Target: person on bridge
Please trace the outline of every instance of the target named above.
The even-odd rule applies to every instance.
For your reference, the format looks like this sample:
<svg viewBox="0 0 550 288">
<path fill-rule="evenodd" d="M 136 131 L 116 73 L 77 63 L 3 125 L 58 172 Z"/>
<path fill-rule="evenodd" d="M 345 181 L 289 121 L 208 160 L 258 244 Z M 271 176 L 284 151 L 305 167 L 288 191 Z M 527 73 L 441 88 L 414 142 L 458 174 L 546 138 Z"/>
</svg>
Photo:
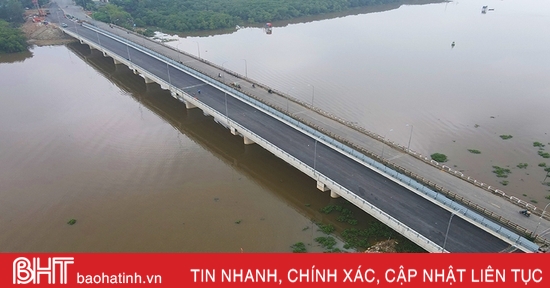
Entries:
<svg viewBox="0 0 550 288">
<path fill-rule="evenodd" d="M 197 92 L 199 94 L 201 94 L 201 92 L 199 88 Z"/>
</svg>

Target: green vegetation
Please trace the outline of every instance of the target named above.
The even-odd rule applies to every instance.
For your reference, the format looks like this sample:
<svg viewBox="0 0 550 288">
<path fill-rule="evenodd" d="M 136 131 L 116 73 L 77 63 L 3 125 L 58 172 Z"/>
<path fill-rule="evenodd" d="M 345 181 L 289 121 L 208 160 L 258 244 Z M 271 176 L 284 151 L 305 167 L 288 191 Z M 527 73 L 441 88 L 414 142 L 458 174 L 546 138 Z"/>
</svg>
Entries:
<svg viewBox="0 0 550 288">
<path fill-rule="evenodd" d="M 289 247 L 293 248 L 292 249 L 293 254 L 294 253 L 306 253 L 307 251 L 305 244 L 302 242 L 298 242 Z"/>
<path fill-rule="evenodd" d="M 517 166 L 518 168 L 523 169 L 527 168 L 528 164 L 529 163 L 519 163 Z"/>
<path fill-rule="evenodd" d="M 475 154 L 480 154 L 482 153 L 478 150 L 474 149 L 468 149 L 469 152 Z"/>
<path fill-rule="evenodd" d="M 543 163 L 539 163 L 538 166 L 541 167 L 546 167 L 547 166 L 546 163 L 542 162 Z"/>
<path fill-rule="evenodd" d="M 176 31 L 209 30 L 215 29 L 232 28 L 238 25 L 272 22 L 282 20 L 286 20 L 304 16 L 315 15 L 348 10 L 352 8 L 399 2 L 399 0 L 303 0 L 299 1 L 289 0 L 272 1 L 268 0 L 235 0 L 231 1 L 223 0 L 138 0 L 110 0 L 111 6 L 117 6 L 117 10 L 129 13 L 134 20 L 137 27 L 158 27 L 169 30 Z M 98 19 L 109 22 L 109 19 L 100 14 L 93 14 Z M 128 19 L 124 17 L 119 19 Z"/>
<path fill-rule="evenodd" d="M 316 224 L 318 225 L 320 229 L 318 230 L 328 235 L 329 234 L 333 233 L 335 231 L 335 227 L 334 226 L 330 224 L 325 224 L 320 223 Z"/>
<path fill-rule="evenodd" d="M 504 139 L 502 140 L 507 140 L 513 138 L 513 136 L 511 135 L 500 135 L 500 138 Z"/>
<path fill-rule="evenodd" d="M 112 23 L 129 29 L 133 28 L 134 21 L 131 15 L 120 7 L 115 5 L 109 4 L 99 7 L 97 11 L 92 14 L 93 18 L 100 21 L 108 23 Z"/>
<path fill-rule="evenodd" d="M 235 224 L 239 224 L 243 221 L 241 220 L 237 220 L 239 221 L 235 221 Z"/>
<path fill-rule="evenodd" d="M 548 195 L 544 198 L 550 200 L 550 195 Z"/>
<path fill-rule="evenodd" d="M 72 225 L 74 225 L 76 223 L 76 219 L 70 219 L 67 223 L 67 224 Z"/>
<path fill-rule="evenodd" d="M 357 225 L 358 221 L 357 220 L 353 218 L 353 214 L 351 210 L 343 207 L 341 206 L 334 205 L 330 205 L 323 208 L 322 212 L 328 214 L 332 212 L 334 210 L 340 212 L 340 215 L 335 219 L 338 221 L 347 223 L 351 225 Z"/>
<path fill-rule="evenodd" d="M 340 249 L 336 248 L 334 248 L 334 245 L 336 245 L 336 239 L 333 238 L 335 237 L 328 236 L 326 237 L 319 237 L 315 238 L 315 242 L 319 243 L 324 248 L 330 252 L 341 252 Z"/>
<path fill-rule="evenodd" d="M 544 158 L 550 158 L 550 153 L 541 151 L 539 149 L 538 154 L 538 155 Z"/>
<path fill-rule="evenodd" d="M 74 0 L 76 4 L 77 5 L 82 7 L 86 10 L 93 10 L 96 8 L 96 4 L 91 0 Z"/>
<path fill-rule="evenodd" d="M 344 249 L 365 249 L 371 246 L 372 243 L 382 240 L 393 238 L 397 240 L 397 244 L 395 248 L 398 252 L 425 252 L 423 249 L 395 232 L 390 228 L 377 221 L 370 224 L 364 228 L 355 228 L 345 229 L 340 235 L 346 243 L 344 245 Z M 321 213 L 329 214 L 333 212 L 338 212 L 337 220 L 350 225 L 359 225 L 358 220 L 353 218 L 353 214 L 352 209 L 349 209 L 341 205 L 328 205 L 321 209 Z M 333 241 L 328 237 L 319 237 L 314 240 L 321 244 L 326 249 L 330 249 L 326 252 L 343 252 L 339 249 L 334 247 Z M 317 224 L 325 234 L 326 232 L 330 231 L 334 232 L 334 227 L 331 225 L 327 225 Z"/>
<path fill-rule="evenodd" d="M 435 153 L 430 155 L 432 160 L 436 161 L 440 163 L 446 162 L 448 160 L 446 155 L 444 154 L 439 153 Z"/>
<path fill-rule="evenodd" d="M 26 40 L 22 32 L 18 29 L 13 27 L 7 22 L 3 20 L 0 20 L 0 53 L 10 53 L 21 52 L 26 50 L 27 46 Z"/>
<path fill-rule="evenodd" d="M 537 141 L 538 142 L 534 142 L 533 145 L 535 147 L 544 147 L 546 146 L 542 143 Z"/>
<path fill-rule="evenodd" d="M 479 124 L 475 124 L 474 127 L 477 128 L 481 126 Z"/>
<path fill-rule="evenodd" d="M 510 169 L 504 168 L 497 166 L 492 166 L 494 170 L 492 172 L 496 174 L 497 176 L 498 177 L 503 178 L 507 178 L 509 173 L 511 173 Z"/>
<path fill-rule="evenodd" d="M 539 202 L 533 199 L 531 200 L 530 201 L 530 202 L 535 203 L 535 204 Z"/>
<path fill-rule="evenodd" d="M 2 0 L 0 3 L 0 53 L 12 53 L 25 51 L 27 49 L 27 45 L 25 37 L 22 32 L 18 28 L 19 25 L 25 21 L 23 16 L 25 7 L 33 8 L 34 6 L 31 0 Z M 50 1 L 44 0 L 38 0 L 39 5 L 43 5 Z"/>
<path fill-rule="evenodd" d="M 365 249 L 369 247 L 371 242 L 374 239 L 388 239 L 393 237 L 395 233 L 393 230 L 379 222 L 375 222 L 370 225 L 365 229 L 359 229 L 353 228 L 347 229 L 342 232 L 342 236 L 346 243 L 344 246 L 345 249 L 353 248 L 360 249 Z"/>
<path fill-rule="evenodd" d="M 510 182 L 506 180 L 502 180 L 501 182 L 500 180 L 500 184 L 504 185 L 502 186 L 507 186 L 509 183 Z M 524 196 L 526 196 L 525 194 Z"/>
</svg>

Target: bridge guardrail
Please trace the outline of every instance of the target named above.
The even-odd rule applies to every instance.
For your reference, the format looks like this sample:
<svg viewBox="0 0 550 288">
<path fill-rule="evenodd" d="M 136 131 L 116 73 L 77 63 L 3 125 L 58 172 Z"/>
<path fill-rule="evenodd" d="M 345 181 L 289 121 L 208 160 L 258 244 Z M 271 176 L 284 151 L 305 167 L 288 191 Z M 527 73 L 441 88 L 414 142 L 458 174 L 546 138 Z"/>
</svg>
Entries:
<svg viewBox="0 0 550 288">
<path fill-rule="evenodd" d="M 234 97 L 239 98 L 243 101 L 263 110 L 274 117 L 284 120 L 309 135 L 316 138 L 321 139 L 325 142 L 330 143 L 344 153 L 371 165 L 375 166 L 375 164 L 371 164 L 368 160 L 383 166 L 384 171 L 387 171 L 387 167 L 392 165 L 386 161 L 386 165 L 380 163 L 375 161 L 359 151 L 363 151 L 364 153 L 374 155 L 366 150 L 351 143 L 347 143 L 348 145 L 355 146 L 354 149 L 344 144 L 346 139 L 342 142 L 335 140 L 339 138 L 335 135 L 329 136 L 331 133 L 319 127 L 308 125 L 306 121 L 301 121 L 283 112 L 280 108 L 269 105 L 260 100 L 247 95 L 236 89 L 225 84 L 220 85 L 220 81 L 213 81 L 211 77 L 205 76 L 205 74 L 185 66 L 170 58 L 144 47 L 137 45 L 133 42 L 90 25 L 89 29 L 94 30 L 99 33 L 106 34 L 110 34 L 108 37 L 115 38 L 119 41 L 133 47 L 133 49 L 140 50 L 145 53 L 151 54 L 160 60 L 169 63 L 174 67 L 193 75 L 199 79 L 218 87 L 222 86 L 223 89 L 231 91 L 230 95 Z M 478 214 L 471 214 L 470 212 L 469 217 L 484 226 L 492 230 L 509 239 L 513 237 L 512 232 L 504 227 L 497 225 Z M 515 242 L 522 245 L 530 241 L 521 236 L 517 235 L 519 239 Z M 413 180 L 423 187 L 421 188 L 414 187 L 418 191 L 425 192 L 425 189 L 430 189 L 415 180 Z M 393 178 L 409 186 L 411 182 L 410 180 L 408 184 L 400 179 L 396 173 Z M 436 193 L 434 199 L 437 200 L 437 191 L 429 190 Z M 526 235 L 529 231 L 524 229 Z M 411 176 L 415 174 L 408 172 Z M 429 185 L 434 184 L 427 181 Z M 446 206 L 448 202 L 443 202 Z M 411 180 L 413 179 L 403 175 Z M 453 208 L 451 203 L 449 207 Z M 454 199 L 460 200 L 458 197 Z M 528 248 L 532 250 L 532 246 Z M 376 155 L 376 158 L 381 158 Z M 397 173 L 397 171 L 391 170 Z"/>
<path fill-rule="evenodd" d="M 440 165 L 436 162 L 427 157 L 413 151 L 403 146 L 387 140 L 387 139 L 360 126 L 358 126 L 356 122 L 352 122 L 339 117 L 311 105 L 303 101 L 299 100 L 279 91 L 273 90 L 277 94 L 291 101 L 315 111 L 320 114 L 336 121 L 352 129 L 369 136 L 412 156 L 430 165 L 445 171 L 454 176 L 478 186 L 483 189 L 491 193 L 530 210 L 536 215 L 540 216 L 547 220 L 550 220 L 550 214 L 546 214 L 533 204 L 521 200 L 515 197 L 508 195 L 501 190 L 494 188 L 465 175 L 458 171 L 454 171 L 450 168 L 444 165 Z M 503 218 L 503 217 L 476 204 L 473 208 L 497 221 L 501 222 L 506 225 L 511 225 L 510 228 L 519 230 L 518 232 L 530 234 L 531 231 Z M 247 77 L 226 69 L 203 59 L 196 59 L 209 64 L 232 75 L 251 81 Z M 157 43 L 178 53 L 182 53 L 190 57 L 195 58 L 195 56 L 185 52 L 180 51 L 163 43 Z M 431 188 L 438 190 L 448 196 L 457 195 L 446 189 L 440 190 L 435 186 Z M 144 39 L 150 40 L 142 35 L 126 29 L 122 27 L 116 26 L 120 29 L 138 36 Z M 550 244 L 549 240 L 539 237 L 538 240 L 545 243 Z M 464 201 L 464 205 L 470 205 L 471 201 Z M 258 87 L 266 88 L 260 83 L 256 83 Z M 388 161 L 388 166 L 394 164 Z M 162 55 L 168 58 L 168 55 Z"/>
<path fill-rule="evenodd" d="M 307 174 L 320 175 L 335 188 L 337 187 L 341 190 L 346 192 L 349 196 L 354 198 L 358 201 L 362 202 L 363 205 L 367 206 L 378 214 L 373 216 L 387 225 L 393 228 L 392 226 L 399 227 L 406 230 L 416 238 L 421 240 L 424 244 L 419 244 L 428 251 L 437 252 L 448 252 L 443 250 L 442 247 L 409 227 L 370 203 L 358 196 L 341 185 L 335 182 L 329 178 L 321 174 L 310 166 L 270 142 L 243 126 L 234 121 L 229 118 L 231 122 L 230 126 L 237 129 L 238 132 L 248 134 L 246 136 L 253 140 L 267 150 L 275 154 L 283 154 L 287 163 L 295 163 L 292 165 Z M 205 108 L 208 110 L 208 114 L 217 115 L 219 119 L 227 119 L 226 116 L 218 111 L 211 108 Z M 194 97 L 191 100 L 196 107 L 207 107 L 209 106 Z M 186 92 L 176 88 L 182 95 L 187 94 Z M 409 240 L 412 235 L 406 235 Z M 309 171 L 309 173 L 303 171 L 304 169 Z M 393 223 L 393 224 L 387 222 L 389 221 Z"/>
</svg>

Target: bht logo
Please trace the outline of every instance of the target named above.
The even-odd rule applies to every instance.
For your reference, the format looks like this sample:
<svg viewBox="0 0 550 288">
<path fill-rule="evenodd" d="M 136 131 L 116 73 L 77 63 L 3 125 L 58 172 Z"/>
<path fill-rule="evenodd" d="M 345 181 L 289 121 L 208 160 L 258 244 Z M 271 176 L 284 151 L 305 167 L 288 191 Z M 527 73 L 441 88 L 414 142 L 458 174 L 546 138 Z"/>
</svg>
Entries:
<svg viewBox="0 0 550 288">
<path fill-rule="evenodd" d="M 13 261 L 13 284 L 28 284 L 32 282 L 32 284 L 40 284 L 40 277 L 47 274 L 48 280 L 48 284 L 56 284 L 56 271 L 59 271 L 59 284 L 67 284 L 67 265 L 74 264 L 74 257 L 48 257 L 47 264 L 41 264 L 44 266 L 41 266 L 40 258 L 36 257 L 32 257 L 32 263 L 27 257 L 19 257 Z"/>
</svg>

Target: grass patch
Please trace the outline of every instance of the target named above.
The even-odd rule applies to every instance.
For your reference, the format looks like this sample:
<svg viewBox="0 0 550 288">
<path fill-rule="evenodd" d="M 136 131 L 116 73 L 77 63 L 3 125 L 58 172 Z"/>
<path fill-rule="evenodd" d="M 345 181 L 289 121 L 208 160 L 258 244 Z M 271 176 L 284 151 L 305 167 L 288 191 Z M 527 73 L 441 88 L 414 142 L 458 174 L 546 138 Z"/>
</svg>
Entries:
<svg viewBox="0 0 550 288">
<path fill-rule="evenodd" d="M 359 229 L 353 228 L 347 229 L 342 232 L 342 237 L 346 243 L 343 247 L 347 249 L 351 248 L 360 249 L 360 248 L 365 249 L 371 246 L 369 242 L 375 239 L 388 239 L 393 237 L 395 232 L 391 229 L 380 222 L 376 222 L 371 224 L 368 228 L 364 229 Z"/>
<path fill-rule="evenodd" d="M 546 146 L 542 143 L 537 141 L 533 143 L 533 146 L 536 147 L 544 147 Z"/>
<path fill-rule="evenodd" d="M 497 166 L 492 166 L 494 170 L 492 172 L 496 174 L 497 177 L 502 178 L 507 178 L 509 173 L 511 173 L 510 169 L 504 168 Z"/>
<path fill-rule="evenodd" d="M 343 207 L 339 205 L 328 205 L 321 209 L 321 213 L 329 214 L 335 211 L 339 212 L 341 214 L 335 219 L 338 221 L 347 223 L 351 225 L 357 225 L 358 221 L 353 217 L 353 213 L 350 209 Z"/>
<path fill-rule="evenodd" d="M 307 251 L 305 244 L 302 242 L 298 242 L 289 247 L 293 248 L 292 249 L 293 254 L 294 253 L 306 253 Z"/>
<path fill-rule="evenodd" d="M 543 162 L 544 163 L 539 163 L 538 166 L 541 167 L 546 167 L 547 165 L 547 164 Z"/>
<path fill-rule="evenodd" d="M 304 228 L 303 227 L 302 231 L 305 231 L 309 229 L 311 227 L 308 226 Z"/>
<path fill-rule="evenodd" d="M 447 162 L 447 156 L 444 154 L 439 153 L 435 153 L 430 155 L 431 159 L 440 163 Z"/>
<path fill-rule="evenodd" d="M 550 195 L 548 195 L 544 198 L 550 200 Z"/>
<path fill-rule="evenodd" d="M 76 219 L 70 219 L 67 223 L 67 224 L 72 225 L 74 225 L 76 223 Z"/>
<path fill-rule="evenodd" d="M 550 158 L 550 153 L 541 151 L 540 149 L 538 152 L 538 155 L 544 158 Z"/>
<path fill-rule="evenodd" d="M 330 234 L 334 232 L 335 231 L 335 227 L 334 226 L 330 224 L 326 224 L 318 223 L 319 229 L 320 227 L 319 231 L 321 231 L 326 234 Z"/>
<path fill-rule="evenodd" d="M 239 224 L 243 221 L 241 220 L 237 220 L 239 221 L 235 221 L 235 224 Z"/>
<path fill-rule="evenodd" d="M 521 194 L 526 197 L 528 195 L 526 194 Z"/>
<path fill-rule="evenodd" d="M 509 181 L 505 180 L 501 181 L 500 184 L 504 185 L 502 186 L 507 186 L 509 183 Z"/>
<path fill-rule="evenodd" d="M 529 163 L 519 163 L 517 166 L 518 168 L 523 169 L 527 168 L 528 164 Z"/>
<path fill-rule="evenodd" d="M 504 139 L 502 140 L 507 140 L 513 138 L 513 136 L 511 135 L 500 135 L 500 138 Z"/>
<path fill-rule="evenodd" d="M 535 203 L 535 204 L 539 202 L 533 199 L 531 200 L 530 201 L 530 202 Z"/>
<path fill-rule="evenodd" d="M 477 128 L 481 126 L 479 124 L 475 124 L 474 127 Z"/>
<path fill-rule="evenodd" d="M 473 154 L 480 154 L 482 153 L 478 150 L 474 149 L 468 149 L 469 152 Z"/>
<path fill-rule="evenodd" d="M 332 250 L 337 243 L 334 237 L 329 236 L 327 237 L 318 237 L 314 239 L 316 242 L 320 244 L 323 248 L 327 249 Z"/>
</svg>

